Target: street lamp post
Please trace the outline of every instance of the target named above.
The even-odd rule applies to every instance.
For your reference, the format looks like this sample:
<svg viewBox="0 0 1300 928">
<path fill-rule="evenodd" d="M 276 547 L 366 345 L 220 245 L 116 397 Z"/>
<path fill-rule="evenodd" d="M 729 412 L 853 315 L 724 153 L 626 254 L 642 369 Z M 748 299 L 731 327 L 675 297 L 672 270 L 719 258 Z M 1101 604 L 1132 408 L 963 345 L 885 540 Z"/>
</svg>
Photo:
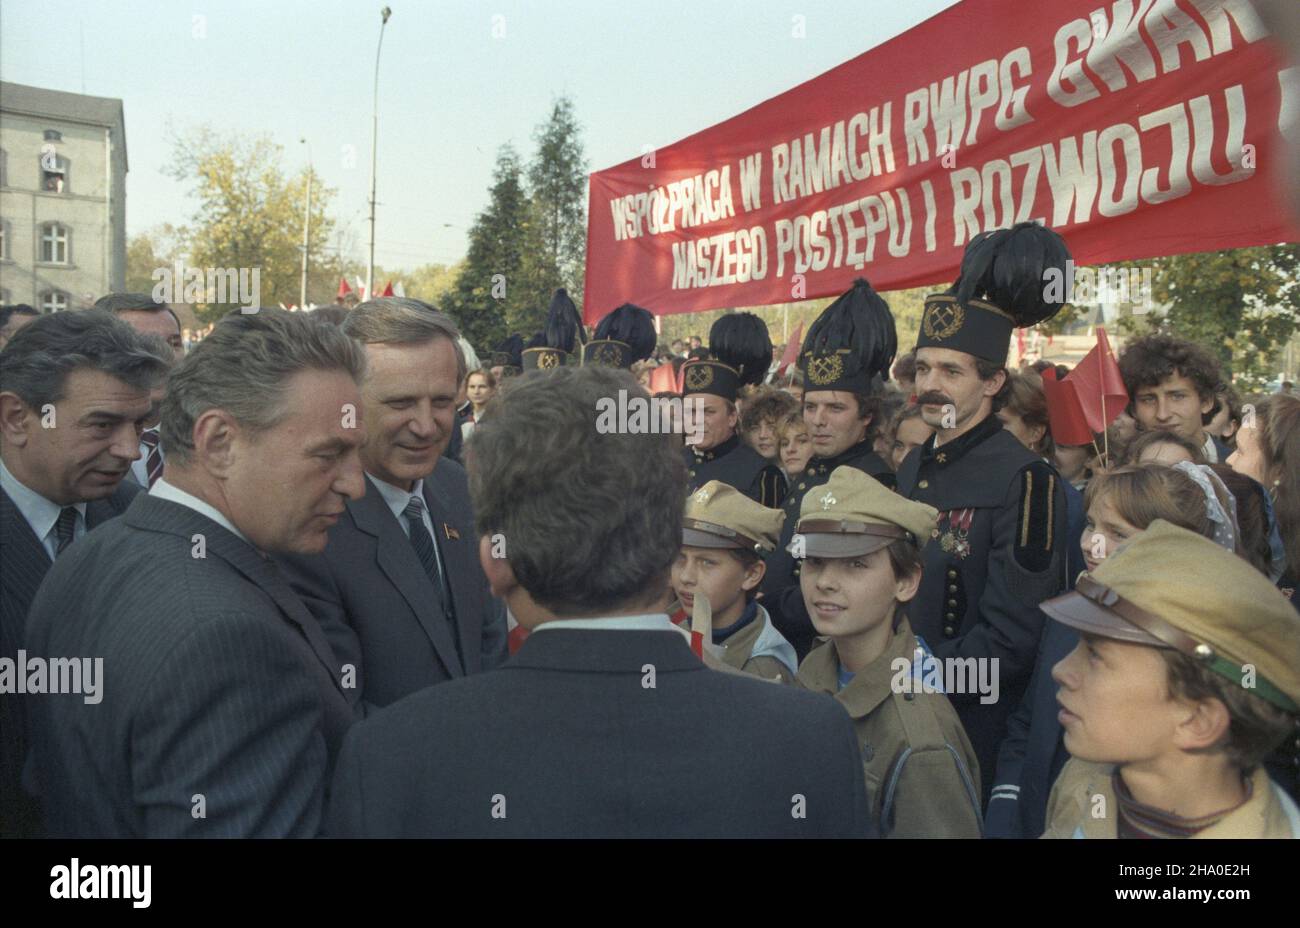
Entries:
<svg viewBox="0 0 1300 928">
<path fill-rule="evenodd" d="M 377 112 L 379 65 L 383 34 L 387 22 L 391 15 L 391 9 L 386 6 L 381 10 L 382 21 L 379 42 L 377 47 L 374 86 L 371 177 L 369 255 L 366 285 L 366 298 L 371 298 L 373 294 L 375 235 L 376 175 L 377 149 L 377 135 L 378 117 Z"/>
<path fill-rule="evenodd" d="M 309 171 L 307 180 L 303 238 L 299 310 L 306 311 L 306 304 L 307 281 L 309 258 L 309 243 L 311 215 L 312 178 L 313 172 L 311 149 L 305 138 L 301 138 L 299 142 L 308 146 L 308 163 Z"/>
</svg>

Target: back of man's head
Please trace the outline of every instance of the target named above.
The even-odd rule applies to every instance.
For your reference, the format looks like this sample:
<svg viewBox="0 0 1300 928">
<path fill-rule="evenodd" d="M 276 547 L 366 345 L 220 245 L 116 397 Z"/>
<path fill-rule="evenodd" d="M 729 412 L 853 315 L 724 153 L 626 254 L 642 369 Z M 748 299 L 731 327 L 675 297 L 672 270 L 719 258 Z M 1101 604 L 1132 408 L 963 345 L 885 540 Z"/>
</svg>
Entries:
<svg viewBox="0 0 1300 928">
<path fill-rule="evenodd" d="M 505 555 L 518 582 L 537 604 L 560 617 L 600 616 L 643 606 L 648 612 L 664 593 L 668 572 L 681 547 L 682 518 L 687 490 L 685 466 L 670 434 L 605 431 L 623 390 L 628 403 L 651 402 L 629 373 L 601 366 L 566 367 L 523 376 L 511 383 L 508 400 L 472 432 L 467 448 L 470 488 L 479 535 L 503 537 Z"/>
<path fill-rule="evenodd" d="M 6 344 L 0 355 L 0 392 L 14 393 L 30 408 L 37 410 L 61 400 L 68 375 L 75 370 L 86 368 L 107 374 L 136 390 L 150 390 L 166 377 L 171 361 L 161 342 L 138 333 L 128 325 L 106 312 L 90 310 L 83 312 L 61 312 L 41 316 L 19 330 Z"/>
<path fill-rule="evenodd" d="M 360 382 L 365 370 L 364 350 L 337 327 L 306 313 L 292 313 L 277 309 L 261 309 L 254 313 L 234 312 L 225 317 L 173 371 L 162 407 L 160 435 L 162 446 L 170 461 L 187 462 L 193 450 L 194 424 L 207 409 L 224 409 L 240 424 L 255 432 L 276 425 L 285 413 L 284 395 L 290 379 L 303 370 L 341 371 Z"/>
</svg>

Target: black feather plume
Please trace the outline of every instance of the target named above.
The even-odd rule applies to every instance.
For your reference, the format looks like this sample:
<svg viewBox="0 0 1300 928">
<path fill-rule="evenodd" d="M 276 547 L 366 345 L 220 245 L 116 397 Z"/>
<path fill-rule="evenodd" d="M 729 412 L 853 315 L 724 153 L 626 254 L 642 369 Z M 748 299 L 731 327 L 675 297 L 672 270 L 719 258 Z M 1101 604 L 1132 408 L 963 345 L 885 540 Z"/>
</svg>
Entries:
<svg viewBox="0 0 1300 928">
<path fill-rule="evenodd" d="M 964 254 L 959 277 L 950 292 L 964 303 L 971 299 L 985 300 L 1013 317 L 1017 327 L 1024 327 L 1048 320 L 1062 308 L 1064 302 L 1049 302 L 1045 299 L 1049 271 L 1060 274 L 1064 283 L 1071 254 L 1063 239 L 1053 230 L 1034 222 L 1021 222 L 1010 228 L 983 233 L 973 238 Z M 1063 285 L 1058 292 L 1068 292 Z"/>
<path fill-rule="evenodd" d="M 620 306 L 604 317 L 597 326 L 595 336 L 596 340 L 611 339 L 625 343 L 631 348 L 631 358 L 628 364 L 648 358 L 653 353 L 657 343 L 657 336 L 654 328 L 653 315 L 646 309 L 628 303 Z"/>
<path fill-rule="evenodd" d="M 544 346 L 558 349 L 571 354 L 575 352 L 581 344 L 586 343 L 586 333 L 576 306 L 565 290 L 561 288 L 556 290 L 551 300 L 544 329 Z"/>
<path fill-rule="evenodd" d="M 828 307 L 809 328 L 802 347 L 801 362 L 806 353 L 823 354 L 847 348 L 851 353 L 851 363 L 866 372 L 868 377 L 880 376 L 885 381 L 897 351 L 897 335 L 895 321 L 887 302 L 874 291 L 865 278 L 856 278 L 852 288 Z"/>
<path fill-rule="evenodd" d="M 716 321 L 711 328 L 709 338 L 709 350 L 712 357 L 733 368 L 739 373 L 742 384 L 753 385 L 761 383 L 772 363 L 772 344 L 766 323 L 753 313 L 727 313 Z"/>
<path fill-rule="evenodd" d="M 509 359 L 508 364 L 517 367 L 522 367 L 522 351 L 524 347 L 524 339 L 518 334 L 512 334 L 497 345 L 495 352 L 507 355 Z"/>
</svg>

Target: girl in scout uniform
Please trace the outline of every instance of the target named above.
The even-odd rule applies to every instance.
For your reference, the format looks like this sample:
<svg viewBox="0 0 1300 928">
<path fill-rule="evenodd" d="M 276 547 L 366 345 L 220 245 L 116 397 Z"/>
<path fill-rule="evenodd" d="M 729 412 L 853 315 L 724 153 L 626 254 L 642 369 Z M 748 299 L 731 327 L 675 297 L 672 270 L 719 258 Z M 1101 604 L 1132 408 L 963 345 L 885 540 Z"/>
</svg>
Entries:
<svg viewBox="0 0 1300 928">
<path fill-rule="evenodd" d="M 831 639 L 813 648 L 799 668 L 797 682 L 808 689 L 833 695 L 852 716 L 861 748 L 869 805 L 884 837 L 979 837 L 981 833 L 979 772 L 974 751 L 946 695 L 929 685 L 928 649 L 912 632 L 901 607 L 915 595 L 921 580 L 920 546 L 935 528 L 935 509 L 903 498 L 858 469 L 839 466 L 824 486 L 804 497 L 790 553 L 804 559 L 800 577 L 802 595 L 817 632 Z"/>
<path fill-rule="evenodd" d="M 1053 668 L 1065 745 L 1072 756 L 1052 789 L 1044 837 L 1154 838 L 1158 837 L 1300 838 L 1300 809 L 1266 774 L 1261 761 L 1286 738 L 1295 736 L 1300 703 L 1300 619 L 1280 591 L 1245 560 L 1200 535 L 1158 520 L 1078 580 L 1074 591 L 1041 604 L 1047 616 L 1080 632 L 1080 644 Z"/>
<path fill-rule="evenodd" d="M 754 599 L 765 569 L 762 557 L 775 546 L 782 522 L 782 511 L 762 506 L 728 484 L 713 479 L 687 498 L 682 549 L 672 567 L 671 582 L 680 607 L 669 612 L 675 623 L 688 625 L 698 597 L 705 597 L 712 616 L 712 655 L 728 666 L 770 680 L 792 683 L 798 665 L 793 649 L 772 624 L 766 610 Z"/>
</svg>

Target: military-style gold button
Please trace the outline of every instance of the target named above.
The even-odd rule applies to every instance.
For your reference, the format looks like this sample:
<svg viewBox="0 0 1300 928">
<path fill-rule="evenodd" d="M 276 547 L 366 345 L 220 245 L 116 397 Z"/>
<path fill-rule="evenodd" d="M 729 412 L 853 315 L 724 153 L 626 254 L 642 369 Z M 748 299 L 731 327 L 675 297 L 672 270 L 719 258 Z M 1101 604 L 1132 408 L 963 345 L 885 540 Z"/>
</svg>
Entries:
<svg viewBox="0 0 1300 928">
<path fill-rule="evenodd" d="M 955 618 L 954 612 L 945 612 L 945 619 L 951 620 Z"/>
<path fill-rule="evenodd" d="M 800 574 L 800 568 L 796 567 L 793 572 L 794 576 L 798 577 Z"/>
<path fill-rule="evenodd" d="M 947 571 L 947 575 L 949 579 L 956 579 L 957 575 L 955 570 L 951 569 Z"/>
<path fill-rule="evenodd" d="M 806 487 L 806 483 L 802 482 L 798 485 L 798 490 L 804 490 Z"/>
<path fill-rule="evenodd" d="M 948 636 L 952 636 L 954 634 L 954 630 L 952 626 L 944 626 L 944 634 Z"/>
<path fill-rule="evenodd" d="M 918 486 L 922 489 L 927 489 L 929 485 L 928 480 L 924 480 L 919 481 Z"/>
<path fill-rule="evenodd" d="M 948 599 L 948 607 L 955 608 L 957 604 L 955 599 Z"/>
</svg>

